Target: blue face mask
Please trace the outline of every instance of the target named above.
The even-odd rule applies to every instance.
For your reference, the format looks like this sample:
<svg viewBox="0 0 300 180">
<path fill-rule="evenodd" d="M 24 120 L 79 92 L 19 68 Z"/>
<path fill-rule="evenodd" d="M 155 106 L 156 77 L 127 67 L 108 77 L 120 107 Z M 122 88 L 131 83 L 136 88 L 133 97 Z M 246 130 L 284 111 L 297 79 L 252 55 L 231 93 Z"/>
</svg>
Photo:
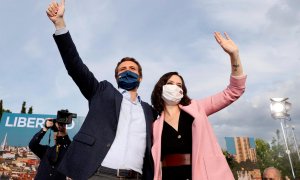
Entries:
<svg viewBox="0 0 300 180">
<path fill-rule="evenodd" d="M 138 78 L 139 78 L 138 74 L 135 73 L 131 71 L 126 71 L 124 72 L 123 72 L 118 75 L 119 77 L 117 81 L 119 87 L 123 89 L 128 90 L 128 91 L 133 89 L 139 86 L 139 82 Z"/>
</svg>

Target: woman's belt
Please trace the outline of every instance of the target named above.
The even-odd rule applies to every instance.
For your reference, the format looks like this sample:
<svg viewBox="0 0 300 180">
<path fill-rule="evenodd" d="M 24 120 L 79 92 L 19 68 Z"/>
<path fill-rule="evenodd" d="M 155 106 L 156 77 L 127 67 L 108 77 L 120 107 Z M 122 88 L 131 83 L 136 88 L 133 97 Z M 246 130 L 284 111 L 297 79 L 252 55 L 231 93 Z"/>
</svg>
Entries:
<svg viewBox="0 0 300 180">
<path fill-rule="evenodd" d="M 170 154 L 165 156 L 162 162 L 162 167 L 177 166 L 187 165 L 191 165 L 191 155 L 189 154 Z"/>
</svg>

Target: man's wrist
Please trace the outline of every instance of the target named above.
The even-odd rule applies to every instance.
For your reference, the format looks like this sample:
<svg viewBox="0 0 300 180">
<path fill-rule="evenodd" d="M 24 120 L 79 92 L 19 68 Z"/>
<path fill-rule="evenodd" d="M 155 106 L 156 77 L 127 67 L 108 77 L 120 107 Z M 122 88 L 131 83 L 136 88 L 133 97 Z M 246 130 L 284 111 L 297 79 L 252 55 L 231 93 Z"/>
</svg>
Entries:
<svg viewBox="0 0 300 180">
<path fill-rule="evenodd" d="M 67 28 L 63 28 L 63 29 L 56 30 L 54 34 L 57 36 L 58 35 L 66 34 L 68 32 Z"/>
<path fill-rule="evenodd" d="M 62 29 L 66 27 L 65 23 L 63 19 L 62 19 L 60 20 L 59 20 L 54 23 L 56 30 L 58 30 Z"/>
</svg>

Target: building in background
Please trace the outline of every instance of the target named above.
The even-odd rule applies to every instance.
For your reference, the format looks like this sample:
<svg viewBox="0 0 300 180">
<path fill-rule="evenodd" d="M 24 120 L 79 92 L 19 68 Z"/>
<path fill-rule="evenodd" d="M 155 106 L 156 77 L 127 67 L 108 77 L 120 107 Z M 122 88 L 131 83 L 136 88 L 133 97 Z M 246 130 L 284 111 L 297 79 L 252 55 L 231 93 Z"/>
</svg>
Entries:
<svg viewBox="0 0 300 180">
<path fill-rule="evenodd" d="M 227 150 L 230 154 L 235 156 L 235 160 L 239 163 L 243 161 L 245 161 L 249 160 L 254 163 L 257 162 L 255 146 L 255 142 L 254 138 L 250 137 L 225 137 L 226 146 Z"/>
<path fill-rule="evenodd" d="M 7 148 L 8 147 L 7 142 L 7 133 L 6 133 L 4 138 L 2 142 L 1 143 L 0 147 L 0 151 L 4 151 L 6 147 Z"/>
<path fill-rule="evenodd" d="M 257 161 L 256 152 L 255 139 L 251 137 L 225 137 L 226 144 L 227 150 L 228 153 L 234 156 L 235 161 L 240 164 L 241 164 L 241 169 L 237 171 L 238 180 L 261 180 L 261 173 L 260 171 L 255 165 Z"/>
</svg>

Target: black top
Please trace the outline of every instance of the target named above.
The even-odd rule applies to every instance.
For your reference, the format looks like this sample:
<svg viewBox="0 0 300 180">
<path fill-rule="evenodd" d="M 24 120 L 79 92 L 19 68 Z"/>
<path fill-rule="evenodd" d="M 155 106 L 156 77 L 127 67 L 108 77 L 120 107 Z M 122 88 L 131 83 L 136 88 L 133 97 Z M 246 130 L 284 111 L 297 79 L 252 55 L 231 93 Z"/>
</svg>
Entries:
<svg viewBox="0 0 300 180">
<path fill-rule="evenodd" d="M 60 138 L 60 143 L 62 144 L 55 145 L 51 147 L 47 145 L 41 145 L 40 142 L 41 140 L 44 136 L 46 132 L 42 130 L 39 131 L 39 132 L 34 135 L 29 144 L 29 148 L 30 148 L 32 152 L 40 158 L 40 162 L 35 179 L 36 180 L 65 180 L 66 176 L 57 171 L 57 168 L 61 161 L 65 153 L 66 152 L 71 141 L 68 136 L 68 135 L 65 136 Z"/>
<path fill-rule="evenodd" d="M 163 160 L 165 156 L 165 155 L 172 154 L 191 154 L 192 152 L 192 125 L 194 118 L 190 115 L 187 113 L 181 110 L 179 120 L 178 131 L 177 131 L 170 125 L 165 121 L 164 122 L 162 134 L 161 155 L 161 160 Z M 162 170 L 162 178 L 166 180 L 174 179 L 178 180 L 185 179 L 183 180 L 190 179 L 191 179 L 191 165 L 186 166 L 168 167 L 163 167 Z"/>
</svg>

